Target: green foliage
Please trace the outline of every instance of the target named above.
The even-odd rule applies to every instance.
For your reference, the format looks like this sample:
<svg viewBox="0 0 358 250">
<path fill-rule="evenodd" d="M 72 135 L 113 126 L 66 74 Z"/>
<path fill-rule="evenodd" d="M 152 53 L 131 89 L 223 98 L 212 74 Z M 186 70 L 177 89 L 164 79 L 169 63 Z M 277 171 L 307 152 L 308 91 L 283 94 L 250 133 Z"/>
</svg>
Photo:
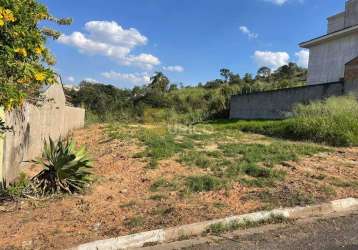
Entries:
<svg viewBox="0 0 358 250">
<path fill-rule="evenodd" d="M 267 165 L 271 166 L 278 163 L 285 161 L 298 159 L 299 156 L 308 155 L 312 155 L 323 151 L 327 151 L 327 149 L 316 145 L 310 144 L 299 144 L 289 143 L 278 141 L 267 145 L 263 144 L 223 144 L 219 146 L 223 151 L 226 156 L 231 157 L 240 155 L 242 156 L 241 160 L 251 163 L 263 162 Z"/>
<path fill-rule="evenodd" d="M 179 142 L 175 140 L 175 136 L 169 133 L 166 129 L 162 130 L 146 129 L 142 129 L 144 130 L 139 131 L 138 138 L 146 147 L 145 151 L 142 154 L 142 156 L 151 157 L 150 168 L 155 168 L 158 160 L 165 159 L 169 158 L 173 156 L 177 153 L 185 149 L 192 148 L 193 146 L 192 144 L 183 142 Z"/>
<path fill-rule="evenodd" d="M 346 97 L 334 97 L 330 98 L 325 101 L 311 103 L 310 105 L 298 105 L 295 110 L 292 128 L 297 138 L 305 138 L 320 142 L 325 142 L 331 145 L 338 146 L 349 146 L 358 145 L 358 102 L 356 98 L 352 96 Z"/>
<path fill-rule="evenodd" d="M 249 93 L 257 91 L 264 91 L 303 85 L 306 74 L 306 70 L 300 68 L 295 64 L 292 63 L 287 66 L 283 66 L 273 73 L 267 68 L 261 69 L 255 79 L 251 74 L 245 74 L 243 78 L 227 69 L 220 70 L 220 73 L 224 80 L 218 79 L 208 82 L 204 85 L 181 87 L 171 84 L 167 76 L 160 72 L 155 73 L 151 78 L 151 82 L 147 85 L 142 87 L 135 87 L 131 90 L 122 90 L 109 85 L 95 84 L 83 82 L 80 86 L 80 91 L 71 90 L 67 90 L 67 95 L 71 97 L 71 102 L 76 106 L 82 106 L 91 112 L 91 116 L 86 117 L 92 121 L 137 121 L 149 123 L 166 121 L 173 122 L 178 122 L 186 124 L 194 124 L 206 120 L 222 118 L 227 118 L 229 114 L 230 99 L 232 95 Z"/>
<path fill-rule="evenodd" d="M 11 183 L 8 187 L 1 187 L 0 185 L 0 201 L 2 197 L 3 198 L 9 197 L 10 198 L 18 198 L 22 196 L 24 191 L 28 186 L 29 184 L 29 180 L 25 173 L 21 173 L 15 182 Z M 1 182 L 0 184 L 1 186 Z"/>
<path fill-rule="evenodd" d="M 323 143 L 334 146 L 354 146 L 358 145 L 358 102 L 354 96 L 346 96 L 344 97 L 332 97 L 322 101 L 313 102 L 307 105 L 299 105 L 295 108 L 293 118 L 281 121 L 251 121 L 249 122 L 241 121 L 225 125 L 226 126 L 236 127 L 245 132 L 251 132 L 291 139 L 302 140 L 306 140 Z"/>
<path fill-rule="evenodd" d="M 200 176 L 191 176 L 186 178 L 186 186 L 188 191 L 191 192 L 203 192 L 217 190 L 222 188 L 226 186 L 226 181 L 222 179 L 213 176 L 207 175 L 204 175 Z"/>
<path fill-rule="evenodd" d="M 0 0 L 0 102 L 0 106 L 4 106 L 6 110 L 11 109 L 20 105 L 26 100 L 34 101 L 39 95 L 39 88 L 45 84 L 52 84 L 56 82 L 56 76 L 49 65 L 56 63 L 53 57 L 45 46 L 46 40 L 49 36 L 57 40 L 59 33 L 48 28 L 44 29 L 40 29 L 38 24 L 45 20 L 54 22 L 60 25 L 66 25 L 72 22 L 68 19 L 58 19 L 50 15 L 46 7 L 35 0 Z"/>
<path fill-rule="evenodd" d="M 56 143 L 49 137 L 49 142 L 45 142 L 42 157 L 35 162 L 44 166 L 41 172 L 31 179 L 31 184 L 29 187 L 28 191 L 30 195 L 34 194 L 40 196 L 44 196 L 62 193 L 73 193 L 82 191 L 85 186 L 91 181 L 91 162 L 89 158 L 86 149 L 83 147 L 76 149 L 75 143 L 71 140 L 60 140 Z"/>
</svg>

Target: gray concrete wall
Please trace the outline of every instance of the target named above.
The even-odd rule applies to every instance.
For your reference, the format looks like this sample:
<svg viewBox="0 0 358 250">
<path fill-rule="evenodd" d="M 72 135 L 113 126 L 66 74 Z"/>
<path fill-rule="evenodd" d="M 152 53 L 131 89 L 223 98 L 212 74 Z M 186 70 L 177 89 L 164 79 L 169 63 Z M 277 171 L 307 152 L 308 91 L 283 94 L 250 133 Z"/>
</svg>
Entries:
<svg viewBox="0 0 358 250">
<path fill-rule="evenodd" d="M 6 182 L 10 182 L 16 178 L 21 170 L 21 162 L 31 160 L 41 155 L 44 140 L 50 138 L 57 139 L 65 136 L 72 130 L 84 126 L 85 110 L 84 109 L 69 107 L 65 105 L 65 98 L 61 85 L 53 85 L 43 93 L 47 100 L 40 106 L 36 106 L 29 104 L 24 105 L 24 107 L 5 114 L 5 120 L 7 125 L 13 127 L 13 131 L 5 133 L 3 143 L 2 170 L 2 177 Z"/>
<path fill-rule="evenodd" d="M 310 54 L 308 72 L 308 84 L 319 84 L 323 83 L 340 81 L 341 78 L 344 78 L 345 68 L 345 64 L 353 59 L 358 56 L 358 33 L 353 33 L 353 34 L 334 40 L 328 41 L 322 44 L 310 48 Z"/>
<path fill-rule="evenodd" d="M 336 15 L 332 16 L 327 19 L 328 21 L 328 28 L 327 33 L 332 33 L 341 30 L 345 28 L 345 12 L 343 12 Z"/>
<path fill-rule="evenodd" d="M 346 4 L 346 8 L 345 23 L 345 27 L 350 27 L 356 25 L 358 25 L 358 0 L 349 0 Z"/>
<path fill-rule="evenodd" d="M 244 119 L 248 120 L 263 119 L 283 119 L 289 117 L 291 114 L 294 106 L 299 103 L 308 103 L 312 101 L 327 98 L 331 96 L 341 96 L 344 92 L 344 83 L 328 83 L 330 84 L 313 85 L 301 87 L 278 90 L 274 91 L 262 92 L 245 95 L 239 95 L 231 97 L 230 119 Z"/>
</svg>

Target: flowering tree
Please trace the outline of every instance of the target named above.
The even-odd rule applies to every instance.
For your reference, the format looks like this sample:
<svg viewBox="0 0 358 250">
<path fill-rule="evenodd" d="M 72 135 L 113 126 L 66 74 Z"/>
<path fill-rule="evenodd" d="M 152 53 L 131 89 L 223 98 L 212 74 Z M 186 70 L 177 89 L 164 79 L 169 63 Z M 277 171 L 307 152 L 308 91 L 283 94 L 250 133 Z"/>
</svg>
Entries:
<svg viewBox="0 0 358 250">
<path fill-rule="evenodd" d="M 55 72 L 50 68 L 55 62 L 54 58 L 45 46 L 47 38 L 57 39 L 61 33 L 48 28 L 40 28 L 38 24 L 42 21 L 51 21 L 61 25 L 67 25 L 71 23 L 71 19 L 58 19 L 50 15 L 46 7 L 35 0 L 0 0 L 0 100 L 0 104 L 6 111 L 22 105 L 26 101 L 35 101 L 39 96 L 39 90 L 41 86 L 56 83 L 57 78 Z"/>
</svg>

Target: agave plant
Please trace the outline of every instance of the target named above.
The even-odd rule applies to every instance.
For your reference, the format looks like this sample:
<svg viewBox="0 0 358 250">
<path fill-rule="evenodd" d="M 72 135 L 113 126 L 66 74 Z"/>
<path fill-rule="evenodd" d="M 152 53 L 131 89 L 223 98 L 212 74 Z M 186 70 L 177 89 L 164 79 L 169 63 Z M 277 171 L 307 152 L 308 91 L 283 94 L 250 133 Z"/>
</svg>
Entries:
<svg viewBox="0 0 358 250">
<path fill-rule="evenodd" d="M 45 141 L 42 157 L 35 161 L 34 162 L 43 166 L 43 170 L 31 179 L 31 184 L 28 191 L 37 196 L 45 196 L 62 193 L 70 193 L 70 194 L 81 191 L 90 181 L 91 174 L 90 170 L 92 165 L 85 147 L 78 148 L 77 150 L 73 139 L 60 140 L 56 143 L 49 137 L 49 142 Z"/>
</svg>

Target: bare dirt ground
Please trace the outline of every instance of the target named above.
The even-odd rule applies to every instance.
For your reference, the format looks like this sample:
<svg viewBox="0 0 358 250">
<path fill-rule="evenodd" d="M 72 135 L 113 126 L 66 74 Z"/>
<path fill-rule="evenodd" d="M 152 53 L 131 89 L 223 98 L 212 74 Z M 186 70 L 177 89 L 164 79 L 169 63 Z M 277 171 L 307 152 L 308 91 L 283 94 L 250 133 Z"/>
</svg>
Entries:
<svg viewBox="0 0 358 250">
<path fill-rule="evenodd" d="M 301 205 L 348 197 L 358 197 L 358 190 L 354 183 L 358 182 L 358 148 L 341 148 L 329 153 L 323 153 L 294 162 L 286 162 L 282 166 L 288 173 L 284 181 L 269 189 L 244 186 L 237 182 L 229 189 L 192 194 L 184 197 L 174 190 L 155 197 L 150 188 L 154 181 L 161 177 L 169 179 L 176 175 L 186 176 L 202 172 L 200 168 L 187 168 L 172 160 L 163 160 L 157 169 L 147 169 L 145 160 L 132 157 L 141 149 L 135 145 L 119 140 L 109 140 L 105 135 L 103 126 L 97 125 L 74 132 L 74 138 L 78 144 L 85 144 L 95 161 L 93 171 L 97 178 L 91 188 L 84 194 L 53 200 L 42 201 L 24 200 L 0 203 L 0 249 L 63 249 L 87 242 L 137 232 L 190 223 L 260 210 L 275 206 L 282 206 Z M 36 168 L 27 170 L 32 173 L 36 172 Z M 334 189 L 326 187 L 328 182 Z"/>
</svg>

